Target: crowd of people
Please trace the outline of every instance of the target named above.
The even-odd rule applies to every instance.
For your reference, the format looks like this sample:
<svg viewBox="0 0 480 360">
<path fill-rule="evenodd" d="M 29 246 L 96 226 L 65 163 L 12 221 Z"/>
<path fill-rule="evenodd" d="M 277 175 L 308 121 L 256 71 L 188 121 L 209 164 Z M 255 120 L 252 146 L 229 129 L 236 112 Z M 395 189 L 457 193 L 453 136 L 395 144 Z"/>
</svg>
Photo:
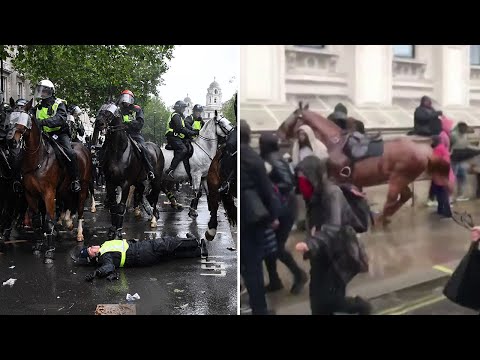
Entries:
<svg viewBox="0 0 480 360">
<path fill-rule="evenodd" d="M 266 293 L 278 291 L 284 287 L 276 268 L 277 260 L 286 265 L 293 278 L 293 285 L 289 293 L 299 295 L 309 279 L 310 308 L 313 315 L 343 313 L 364 315 L 372 313 L 372 304 L 360 297 L 349 297 L 346 293 L 346 288 L 351 279 L 359 273 L 368 271 L 368 258 L 358 233 L 367 232 L 373 216 L 364 194 L 352 184 L 346 183 L 338 184 L 328 177 L 328 165 L 329 155 L 326 147 L 315 135 L 310 125 L 302 125 L 297 128 L 292 144 L 291 153 L 281 154 L 278 137 L 273 133 L 262 133 L 259 138 L 259 154 L 250 145 L 251 130 L 247 122 L 242 119 L 240 123 L 241 157 L 240 167 L 241 205 L 241 273 L 252 314 L 257 315 L 275 313 L 267 307 Z M 443 159 L 452 166 L 447 184 L 443 178 L 432 177 L 428 205 L 436 205 L 438 214 L 443 218 L 452 218 L 450 199 L 456 193 L 455 201 L 469 200 L 466 196 L 466 174 L 472 170 L 480 150 L 470 145 L 467 134 L 472 131 L 465 122 L 459 122 L 454 128 L 452 120 L 433 108 L 432 101 L 429 97 L 423 96 L 414 114 L 414 126 L 409 135 L 430 137 L 434 155 Z M 328 118 L 347 132 L 366 133 L 362 122 L 348 118 L 346 106 L 338 104 Z M 305 230 L 304 240 L 295 244 L 295 251 L 311 263 L 309 277 L 285 246 L 294 225 L 299 230 Z M 267 270 L 268 284 L 264 284 L 263 261 Z M 476 227 L 471 236 L 478 239 L 480 232 Z M 300 219 L 305 212 L 305 220 Z"/>
</svg>

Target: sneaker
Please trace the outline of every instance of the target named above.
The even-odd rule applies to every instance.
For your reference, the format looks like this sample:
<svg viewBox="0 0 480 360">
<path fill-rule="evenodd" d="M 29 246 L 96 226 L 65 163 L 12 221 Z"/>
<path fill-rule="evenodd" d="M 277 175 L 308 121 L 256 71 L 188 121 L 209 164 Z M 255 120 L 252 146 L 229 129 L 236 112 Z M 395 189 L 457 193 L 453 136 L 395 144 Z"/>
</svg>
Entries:
<svg viewBox="0 0 480 360">
<path fill-rule="evenodd" d="M 465 196 L 458 196 L 456 199 L 457 202 L 469 201 L 471 199 Z"/>
<path fill-rule="evenodd" d="M 296 279 L 290 291 L 291 294 L 296 295 L 300 294 L 303 288 L 307 282 L 308 281 L 308 277 L 306 273 L 303 270 L 300 277 L 298 280 Z"/>
<path fill-rule="evenodd" d="M 426 206 L 429 207 L 434 207 L 438 206 L 438 202 L 435 200 L 429 200 L 426 202 Z"/>
<path fill-rule="evenodd" d="M 266 286 L 265 287 L 265 291 L 268 292 L 274 292 L 283 289 L 284 287 L 281 281 L 280 280 L 271 282 Z"/>
</svg>

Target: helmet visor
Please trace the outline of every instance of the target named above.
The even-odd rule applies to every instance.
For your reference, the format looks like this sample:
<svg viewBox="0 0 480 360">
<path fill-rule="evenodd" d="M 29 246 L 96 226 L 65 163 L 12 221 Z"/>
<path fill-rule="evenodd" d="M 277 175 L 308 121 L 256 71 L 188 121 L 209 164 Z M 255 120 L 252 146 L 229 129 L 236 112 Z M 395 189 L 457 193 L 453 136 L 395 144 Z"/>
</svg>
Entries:
<svg viewBox="0 0 480 360">
<path fill-rule="evenodd" d="M 131 95 L 127 94 L 121 94 L 118 103 L 120 104 L 124 103 L 129 104 L 129 105 L 134 104 L 134 99 Z"/>
<path fill-rule="evenodd" d="M 18 124 L 23 125 L 28 128 L 31 128 L 31 120 L 29 115 L 25 112 L 15 111 L 10 114 L 9 124 L 14 125 Z"/>
<path fill-rule="evenodd" d="M 37 85 L 34 96 L 38 99 L 45 99 L 50 97 L 53 96 L 53 90 L 52 88 L 41 85 Z"/>
<path fill-rule="evenodd" d="M 77 106 L 76 105 L 73 109 L 72 113 L 74 116 L 78 116 L 82 113 L 81 109 Z"/>
<path fill-rule="evenodd" d="M 105 104 L 103 105 L 102 105 L 98 112 L 98 114 L 99 114 L 106 111 L 107 112 L 111 113 L 111 115 L 114 115 L 117 110 L 117 106 L 114 104 Z"/>
</svg>

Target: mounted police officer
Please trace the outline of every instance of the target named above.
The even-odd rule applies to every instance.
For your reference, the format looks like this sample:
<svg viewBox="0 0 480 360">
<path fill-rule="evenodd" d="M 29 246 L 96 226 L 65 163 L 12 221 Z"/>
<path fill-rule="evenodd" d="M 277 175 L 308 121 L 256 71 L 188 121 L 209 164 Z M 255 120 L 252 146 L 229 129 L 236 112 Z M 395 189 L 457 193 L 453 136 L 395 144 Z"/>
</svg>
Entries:
<svg viewBox="0 0 480 360">
<path fill-rule="evenodd" d="M 166 170 L 166 174 L 172 179 L 174 179 L 173 173 L 178 165 L 188 154 L 188 149 L 185 143 L 185 138 L 195 136 L 199 134 L 199 130 L 191 130 L 186 124 L 183 113 L 188 105 L 183 101 L 179 100 L 174 104 L 174 111 L 170 116 L 167 126 L 166 136 L 168 145 L 174 150 L 174 156 L 169 168 Z M 187 160 L 188 168 L 186 168 L 187 174 L 190 174 L 190 168 Z"/>
<path fill-rule="evenodd" d="M 77 136 L 84 136 L 85 132 L 82 122 L 79 117 L 82 113 L 81 109 L 77 106 L 73 104 L 69 106 L 68 106 L 67 110 L 68 114 L 68 121 L 70 128 L 71 134 L 71 138 L 73 142 L 80 142 L 80 140 Z"/>
<path fill-rule="evenodd" d="M 70 160 L 66 162 L 70 174 L 73 174 L 73 180 L 71 184 L 71 190 L 78 193 L 81 189 L 79 178 L 79 173 L 77 157 L 72 147 L 69 128 L 67 122 L 67 116 L 66 101 L 55 97 L 55 89 L 53 83 L 49 80 L 42 80 L 36 85 L 35 96 L 36 99 L 41 99 L 39 104 L 36 105 L 34 109 L 36 119 L 40 122 L 43 131 L 47 134 L 62 147 Z"/>
<path fill-rule="evenodd" d="M 203 126 L 204 126 L 204 122 L 201 115 L 203 111 L 203 107 L 201 105 L 197 104 L 193 107 L 192 114 L 186 117 L 185 120 L 185 125 L 191 129 L 192 130 L 196 130 L 200 131 Z M 193 137 L 194 138 L 197 136 Z"/>
<path fill-rule="evenodd" d="M 148 180 L 152 180 L 155 178 L 153 166 L 148 152 L 145 146 L 145 141 L 143 136 L 140 132 L 144 125 L 144 113 L 140 106 L 134 104 L 134 94 L 129 90 L 123 90 L 117 102 L 119 106 L 121 115 L 123 119 L 123 122 L 127 124 L 127 132 L 131 137 L 131 138 L 137 142 L 140 148 L 143 161 L 147 171 Z"/>
<path fill-rule="evenodd" d="M 220 193 L 228 193 L 230 186 L 231 181 L 236 178 L 237 158 L 236 156 L 237 152 L 237 126 L 235 126 L 230 132 L 227 137 L 225 145 L 220 162 L 220 172 L 222 183 L 218 191 Z M 236 95 L 234 106 L 235 117 L 237 118 L 237 97 Z"/>
</svg>

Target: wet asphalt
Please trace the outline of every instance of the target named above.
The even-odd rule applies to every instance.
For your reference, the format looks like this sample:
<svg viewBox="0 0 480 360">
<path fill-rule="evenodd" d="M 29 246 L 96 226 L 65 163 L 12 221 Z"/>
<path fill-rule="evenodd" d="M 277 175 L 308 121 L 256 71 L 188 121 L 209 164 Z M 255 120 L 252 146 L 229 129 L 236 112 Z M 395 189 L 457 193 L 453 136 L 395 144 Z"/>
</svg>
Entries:
<svg viewBox="0 0 480 360">
<path fill-rule="evenodd" d="M 35 236 L 31 231 L 17 233 L 14 229 L 11 241 L 5 253 L 0 254 L 0 314 L 5 315 L 23 314 L 94 315 L 98 304 L 134 304 L 136 315 L 173 315 L 186 314 L 209 315 L 235 315 L 237 311 L 237 251 L 227 249 L 237 247 L 236 228 L 231 228 L 224 214 L 222 206 L 218 213 L 218 227 L 215 239 L 207 243 L 209 259 L 176 259 L 149 267 L 119 269 L 119 280 L 110 282 L 105 279 L 96 279 L 91 283 L 85 282 L 85 276 L 94 268 L 77 265 L 70 257 L 70 251 L 78 244 L 76 240 L 76 224 L 73 232 L 61 231 L 56 245 L 55 264 L 45 265 L 42 258 L 36 258 L 32 253 L 32 242 Z M 205 194 L 200 200 L 198 206 L 199 217 L 194 221 L 187 215 L 191 190 L 185 184 L 176 195 L 178 201 L 186 207 L 181 211 L 172 210 L 164 193 L 159 199 L 160 218 L 156 229 L 151 229 L 146 213 L 142 220 L 136 220 L 132 208 L 126 212 L 123 230 L 125 239 L 137 238 L 141 240 L 158 237 L 162 234 L 184 236 L 187 232 L 203 238 L 207 226 L 209 215 Z M 101 206 L 106 193 L 101 189 L 96 189 L 97 213 L 90 213 L 90 201 L 86 204 L 84 228 L 85 245 L 99 245 L 106 240 L 106 233 L 110 225 L 110 214 Z M 139 294 L 140 300 L 126 301 L 126 294 Z M 16 280 L 13 286 L 1 284 L 11 278 Z"/>
</svg>

